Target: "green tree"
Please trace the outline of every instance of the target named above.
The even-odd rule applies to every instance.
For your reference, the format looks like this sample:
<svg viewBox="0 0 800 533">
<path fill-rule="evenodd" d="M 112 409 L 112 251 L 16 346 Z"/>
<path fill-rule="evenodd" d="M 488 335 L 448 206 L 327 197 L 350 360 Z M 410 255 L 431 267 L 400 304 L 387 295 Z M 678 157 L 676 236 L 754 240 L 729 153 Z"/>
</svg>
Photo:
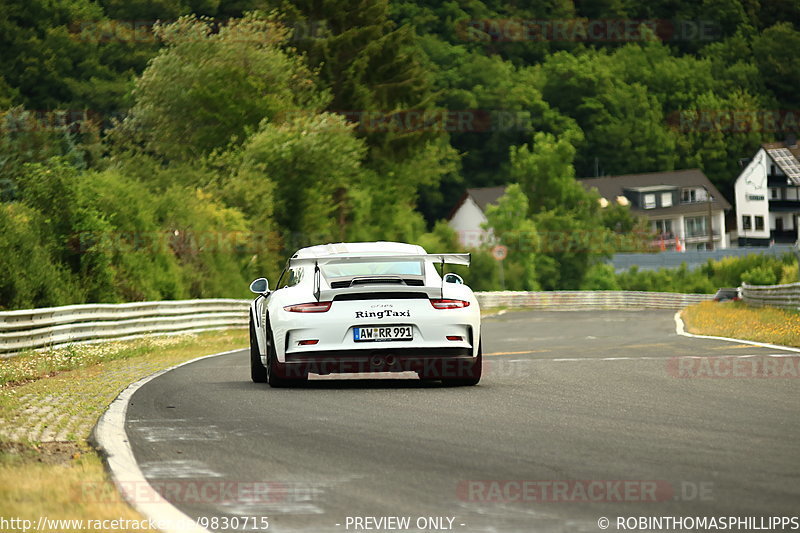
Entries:
<svg viewBox="0 0 800 533">
<path fill-rule="evenodd" d="M 424 54 L 420 48 L 413 29 L 409 25 L 398 26 L 389 19 L 389 0 L 326 0 L 320 1 L 302 0 L 279 4 L 288 18 L 312 21 L 324 21 L 325 31 L 316 38 L 297 42 L 298 46 L 308 54 L 309 64 L 318 68 L 322 84 L 330 89 L 332 96 L 328 111 L 366 113 L 370 116 L 408 111 L 421 111 L 433 108 L 430 77 L 423 62 Z M 365 138 L 370 149 L 369 160 L 374 161 L 383 159 L 397 161 L 413 155 L 416 149 L 426 144 L 440 134 L 422 129 L 406 128 L 392 131 L 364 126 L 358 133 Z"/>
<path fill-rule="evenodd" d="M 595 210 L 595 206 L 586 190 L 576 181 L 574 168 L 572 164 L 576 154 L 575 144 L 582 140 L 582 133 L 576 129 L 571 129 L 558 138 L 552 134 L 536 131 L 530 146 L 526 144 L 519 147 L 510 147 L 511 176 L 520 186 L 528 198 L 529 214 L 533 214 L 548 210 L 577 212 L 583 209 Z"/>
<path fill-rule="evenodd" d="M 332 96 L 327 108 L 331 112 L 344 113 L 357 124 L 356 134 L 365 140 L 368 149 L 364 164 L 381 183 L 377 187 L 365 184 L 369 192 L 363 194 L 360 203 L 377 223 L 368 225 L 378 229 L 377 237 L 409 238 L 420 232 L 418 215 L 408 216 L 415 208 L 419 193 L 437 188 L 441 178 L 455 179 L 456 151 L 447 144 L 446 132 L 439 127 L 429 127 L 421 120 L 415 121 L 411 117 L 437 111 L 429 63 L 412 26 L 391 21 L 389 0 L 303 0 L 276 4 L 284 11 L 287 20 L 300 20 L 317 23 L 324 27 L 315 38 L 298 40 L 296 46 L 307 54 L 309 64 L 318 69 L 321 85 L 329 90 Z"/>
<path fill-rule="evenodd" d="M 0 309 L 7 310 L 64 305 L 74 303 L 81 303 L 84 299 L 84 295 L 75 277 L 59 263 L 58 246 L 49 233 L 41 212 L 19 203 L 0 204 Z"/>
<path fill-rule="evenodd" d="M 580 286 L 581 290 L 620 290 L 620 286 L 617 280 L 613 266 L 605 263 L 598 263 L 591 266 L 587 272 Z"/>
<path fill-rule="evenodd" d="M 467 120 L 452 120 L 447 130 L 451 144 L 461 155 L 461 173 L 444 176 L 439 188 L 422 188 L 421 209 L 429 221 L 440 217 L 452 207 L 453 198 L 462 195 L 465 181 L 471 186 L 491 186 L 513 181 L 510 171 L 509 146 L 523 144 L 535 129 L 546 131 L 560 131 L 566 119 L 546 104 L 538 87 L 538 71 L 528 67 L 518 67 L 496 55 L 487 57 L 482 51 L 470 49 L 465 43 L 457 45 L 448 43 L 436 37 L 427 35 L 421 38 L 421 44 L 430 60 L 429 68 L 433 73 L 436 104 L 445 109 L 455 118 L 463 115 Z"/>
<path fill-rule="evenodd" d="M 675 140 L 668 129 L 660 106 L 656 98 L 648 94 L 647 88 L 640 84 L 635 83 L 628 85 L 614 85 L 606 93 L 585 99 L 579 108 L 579 113 L 590 115 L 582 126 L 586 132 L 586 144 L 579 163 L 584 168 L 590 167 L 596 157 L 604 173 L 617 175 L 635 171 L 639 172 L 673 170 L 675 162 Z"/>
<path fill-rule="evenodd" d="M 288 31 L 274 20 L 258 14 L 250 14 L 240 19 L 233 20 L 213 33 L 210 21 L 193 17 L 183 17 L 174 23 L 156 27 L 155 33 L 166 45 L 137 80 L 133 94 L 135 105 L 116 133 L 116 139 L 123 147 L 142 146 L 148 151 L 168 160 L 190 160 L 244 141 L 262 120 L 280 121 L 293 114 L 321 109 L 327 99 L 315 87 L 313 76 L 300 57 L 282 48 L 288 37 Z"/>
<path fill-rule="evenodd" d="M 782 22 L 765 30 L 753 43 L 753 50 L 756 62 L 767 86 L 773 90 L 780 100 L 794 106 L 800 105 L 800 98 L 797 93 L 797 88 L 800 83 L 800 58 L 791 52 L 800 46 L 800 32 L 787 22 Z"/>
<path fill-rule="evenodd" d="M 508 270 L 505 282 L 507 288 L 517 290 L 538 290 L 540 286 L 537 279 L 536 264 L 536 255 L 540 247 L 539 235 L 535 224 L 528 216 L 529 209 L 528 198 L 518 184 L 512 184 L 507 187 L 505 194 L 498 200 L 497 204 L 488 206 L 486 210 L 487 223 L 485 228 L 492 231 L 492 235 L 498 244 L 502 244 L 508 248 L 508 255 L 504 266 Z"/>
<path fill-rule="evenodd" d="M 94 126 L 86 115 L 72 116 L 65 112 L 35 113 L 18 106 L 0 112 L 0 178 L 7 183 L 16 184 L 27 163 L 42 163 L 59 156 L 76 168 L 86 168 L 96 155 L 99 145 Z"/>
<path fill-rule="evenodd" d="M 188 191 L 181 187 L 175 187 L 165 192 L 156 205 L 155 213 L 164 239 L 154 251 L 155 258 L 149 260 L 158 259 L 164 251 L 169 252 L 168 260 L 176 262 L 180 269 L 180 285 L 173 288 L 192 298 L 206 298 L 212 295 L 242 297 L 247 296 L 247 286 L 252 279 L 246 265 L 253 258 L 246 244 L 252 228 L 241 211 L 233 207 L 227 206 L 202 189 Z M 158 283 L 157 288 L 165 293 L 164 282 L 171 281 L 152 276 Z"/>
<path fill-rule="evenodd" d="M 351 192 L 363 173 L 361 164 L 366 152 L 365 144 L 353 134 L 353 127 L 340 116 L 325 113 L 311 116 L 297 115 L 282 124 L 263 123 L 261 129 L 251 137 L 241 151 L 241 162 L 235 185 L 242 197 L 247 196 L 246 190 L 262 191 L 269 186 L 274 204 L 272 208 L 277 224 L 286 234 L 288 248 L 295 248 L 301 245 L 344 239 L 357 206 Z M 252 213 L 261 201 L 268 206 L 270 197 L 251 196 L 248 201 L 254 204 L 247 210 Z"/>
<path fill-rule="evenodd" d="M 0 74 L 12 91 L 3 91 L 0 83 L 0 96 L 5 92 L 13 105 L 23 105 L 27 108 L 41 112 L 63 109 L 75 111 L 87 110 L 106 117 L 127 107 L 126 98 L 131 74 L 140 71 L 154 51 L 154 44 L 134 43 L 112 36 L 107 31 L 99 32 L 100 24 L 106 24 L 106 30 L 115 24 L 106 20 L 100 4 L 86 0 L 53 3 L 45 0 L 32 0 L 24 2 L 1 0 L 0 7 L 4 15 L 0 23 Z"/>
</svg>

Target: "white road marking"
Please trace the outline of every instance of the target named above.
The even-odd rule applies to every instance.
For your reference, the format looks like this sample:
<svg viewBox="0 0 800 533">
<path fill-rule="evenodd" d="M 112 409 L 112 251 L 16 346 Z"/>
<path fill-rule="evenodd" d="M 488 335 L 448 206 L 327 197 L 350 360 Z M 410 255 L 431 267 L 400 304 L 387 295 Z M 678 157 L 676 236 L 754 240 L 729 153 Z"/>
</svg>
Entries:
<svg viewBox="0 0 800 533">
<path fill-rule="evenodd" d="M 709 356 L 683 355 L 669 356 L 646 356 L 624 357 L 610 357 L 594 358 L 590 357 L 580 358 L 537 358 L 509 360 L 506 362 L 533 362 L 537 363 L 552 362 L 591 362 L 614 361 L 626 361 L 651 360 L 668 361 L 672 359 L 723 359 L 732 358 L 741 359 L 759 357 L 771 357 L 775 358 L 798 357 L 791 354 L 746 354 L 748 355 L 734 354 L 729 355 L 723 354 L 717 354 Z"/>
<path fill-rule="evenodd" d="M 211 441 L 222 440 L 223 436 L 214 424 L 207 426 L 187 427 L 183 426 L 179 427 L 166 427 L 150 426 L 134 427 L 134 430 L 143 434 L 143 438 L 149 442 L 191 441 Z"/>
<path fill-rule="evenodd" d="M 158 461 L 144 462 L 140 464 L 141 469 L 146 477 L 159 479 L 160 478 L 168 479 L 181 478 L 212 477 L 222 477 L 222 474 L 216 472 L 210 469 L 206 464 L 201 461 L 193 460 L 169 460 L 165 461 Z"/>
<path fill-rule="evenodd" d="M 509 355 L 519 355 L 524 354 L 541 353 L 550 352 L 553 350 L 547 349 L 542 349 L 538 350 L 513 351 L 503 352 L 496 352 L 483 354 L 484 357 L 492 356 Z"/>
</svg>

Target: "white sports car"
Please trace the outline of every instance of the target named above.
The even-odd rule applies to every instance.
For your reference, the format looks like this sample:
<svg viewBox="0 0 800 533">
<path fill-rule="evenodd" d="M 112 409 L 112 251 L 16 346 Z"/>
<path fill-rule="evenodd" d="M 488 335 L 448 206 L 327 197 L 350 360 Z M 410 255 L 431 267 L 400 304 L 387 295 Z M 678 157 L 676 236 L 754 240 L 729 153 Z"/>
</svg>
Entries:
<svg viewBox="0 0 800 533">
<path fill-rule="evenodd" d="M 260 278 L 252 282 L 250 290 L 258 295 L 250 309 L 251 380 L 281 387 L 306 380 L 309 374 L 415 371 L 421 379 L 441 380 L 449 384 L 474 385 L 480 381 L 482 367 L 480 307 L 473 293 L 456 274 L 439 275 L 436 264 L 470 265 L 470 254 L 427 254 L 421 246 L 389 242 L 369 242 L 320 245 L 301 249 L 290 258 L 273 291 L 266 279 Z"/>
</svg>

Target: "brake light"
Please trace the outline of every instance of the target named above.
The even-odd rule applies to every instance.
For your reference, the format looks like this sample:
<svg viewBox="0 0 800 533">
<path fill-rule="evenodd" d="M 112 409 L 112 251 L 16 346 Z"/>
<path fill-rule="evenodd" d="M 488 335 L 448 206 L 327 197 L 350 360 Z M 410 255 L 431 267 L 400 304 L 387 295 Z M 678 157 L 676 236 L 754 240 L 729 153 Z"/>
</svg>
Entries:
<svg viewBox="0 0 800 533">
<path fill-rule="evenodd" d="M 285 311 L 293 312 L 306 313 L 310 313 L 327 312 L 330 308 L 333 302 L 329 301 L 324 302 L 315 302 L 293 305 L 283 307 Z"/>
<path fill-rule="evenodd" d="M 430 302 L 432 306 L 436 309 L 454 309 L 468 307 L 470 304 L 470 302 L 461 300 L 445 299 L 431 299 Z"/>
<path fill-rule="evenodd" d="M 320 341 L 317 339 L 310 339 L 306 340 L 300 340 L 297 344 L 303 346 L 310 345 L 315 345 Z"/>
<path fill-rule="evenodd" d="M 447 340 L 452 341 L 462 341 L 463 339 L 463 337 L 461 336 L 450 335 L 446 336 Z"/>
</svg>

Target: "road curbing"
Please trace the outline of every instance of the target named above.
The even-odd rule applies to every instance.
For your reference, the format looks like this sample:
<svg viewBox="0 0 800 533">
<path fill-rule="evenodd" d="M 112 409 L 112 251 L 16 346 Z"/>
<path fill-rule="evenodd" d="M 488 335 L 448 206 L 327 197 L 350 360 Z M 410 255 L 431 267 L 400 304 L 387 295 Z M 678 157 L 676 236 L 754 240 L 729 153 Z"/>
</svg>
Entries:
<svg viewBox="0 0 800 533">
<path fill-rule="evenodd" d="M 188 364 L 201 360 L 242 351 L 241 348 L 195 358 L 154 373 L 130 385 L 121 392 L 109 406 L 95 427 L 90 441 L 95 447 L 104 459 L 116 486 L 125 501 L 145 517 L 158 525 L 158 529 L 166 533 L 210 533 L 208 530 L 196 524 L 195 520 L 185 514 L 166 500 L 147 482 L 136 461 L 125 430 L 125 424 L 128 407 L 131 398 L 142 386 L 165 373 Z"/>
<path fill-rule="evenodd" d="M 674 320 L 676 325 L 676 332 L 678 335 L 692 338 L 698 338 L 718 340 L 733 342 L 743 344 L 748 344 L 760 347 L 795 352 L 800 354 L 800 348 L 786 346 L 759 342 L 750 340 L 730 338 L 726 337 L 692 334 L 685 331 L 685 325 L 681 317 L 681 311 L 677 311 L 674 316 Z"/>
</svg>

